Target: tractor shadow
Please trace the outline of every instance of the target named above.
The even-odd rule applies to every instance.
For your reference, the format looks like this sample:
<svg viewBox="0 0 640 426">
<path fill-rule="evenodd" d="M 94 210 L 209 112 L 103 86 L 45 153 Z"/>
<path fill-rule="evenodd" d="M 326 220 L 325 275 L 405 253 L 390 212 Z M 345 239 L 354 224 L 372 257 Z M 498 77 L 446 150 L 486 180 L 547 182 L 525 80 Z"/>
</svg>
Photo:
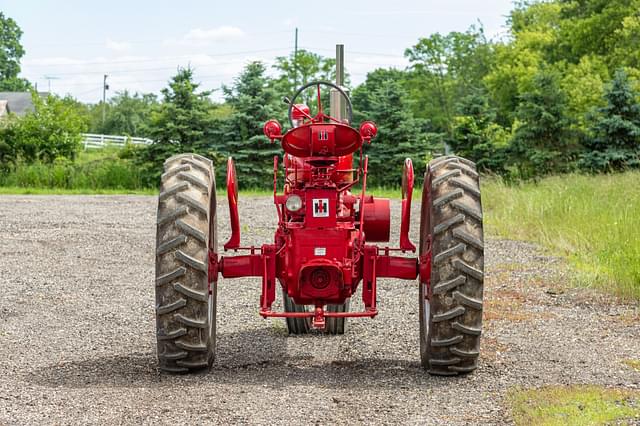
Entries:
<svg viewBox="0 0 640 426">
<path fill-rule="evenodd" d="M 438 388 L 459 379 L 455 377 L 440 378 L 428 376 L 418 362 L 397 359 L 369 358 L 346 361 L 315 361 L 313 356 L 292 356 L 287 353 L 287 335 L 271 329 L 265 328 L 218 335 L 218 358 L 210 370 L 186 375 L 172 375 L 158 372 L 155 352 L 136 352 L 124 355 L 102 357 L 53 364 L 30 371 L 23 376 L 23 380 L 36 385 L 54 388 L 92 388 L 109 387 L 136 388 L 141 387 L 170 388 L 178 384 L 182 387 L 201 386 L 214 386 L 221 384 L 253 385 L 277 388 L 295 385 L 311 385 L 334 388 L 383 388 L 406 389 L 421 387 Z M 316 336 L 319 339 L 334 337 Z"/>
</svg>

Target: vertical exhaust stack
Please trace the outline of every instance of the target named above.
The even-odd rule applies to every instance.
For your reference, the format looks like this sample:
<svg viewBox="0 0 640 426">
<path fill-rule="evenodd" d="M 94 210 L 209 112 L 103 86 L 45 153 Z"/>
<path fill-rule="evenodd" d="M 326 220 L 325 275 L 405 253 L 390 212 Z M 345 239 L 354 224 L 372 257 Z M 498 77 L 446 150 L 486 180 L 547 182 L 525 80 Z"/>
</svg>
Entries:
<svg viewBox="0 0 640 426">
<path fill-rule="evenodd" d="M 341 120 L 346 118 L 346 106 L 344 100 L 338 91 L 334 89 L 331 89 L 330 96 L 330 116 Z M 348 93 L 348 91 L 343 87 L 344 83 L 344 44 L 336 44 L 336 84 Z"/>
</svg>

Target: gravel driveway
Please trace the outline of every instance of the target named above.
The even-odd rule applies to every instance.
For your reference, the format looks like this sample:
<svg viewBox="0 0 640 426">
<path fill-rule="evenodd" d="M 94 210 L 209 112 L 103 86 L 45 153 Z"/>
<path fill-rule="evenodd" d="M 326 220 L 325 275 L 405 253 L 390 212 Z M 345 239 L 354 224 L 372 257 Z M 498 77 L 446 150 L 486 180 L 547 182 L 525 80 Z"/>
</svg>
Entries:
<svg viewBox="0 0 640 426">
<path fill-rule="evenodd" d="M 375 320 L 353 319 L 345 336 L 287 337 L 283 319 L 262 320 L 258 315 L 259 283 L 258 279 L 222 280 L 219 292 L 217 361 L 209 374 L 169 376 L 156 372 L 153 274 L 156 197 L 120 196 L 0 196 L 0 424 L 26 424 L 257 423 L 278 424 L 389 423 L 428 424 L 510 423 L 510 416 L 505 396 L 510 388 L 556 384 L 589 383 L 639 388 L 640 374 L 621 363 L 624 359 L 640 357 L 640 312 L 636 306 L 618 304 L 595 293 L 567 289 L 569 279 L 561 262 L 528 244 L 488 238 L 486 248 L 485 325 L 479 371 L 468 376 L 452 378 L 429 377 L 419 365 L 417 285 L 393 280 L 381 281 L 378 291 L 380 314 Z M 276 217 L 269 197 L 240 200 L 244 245 L 270 241 Z M 220 244 L 228 236 L 226 203 L 220 202 Z M 393 204 L 395 218 L 399 218 L 398 202 Z"/>
</svg>

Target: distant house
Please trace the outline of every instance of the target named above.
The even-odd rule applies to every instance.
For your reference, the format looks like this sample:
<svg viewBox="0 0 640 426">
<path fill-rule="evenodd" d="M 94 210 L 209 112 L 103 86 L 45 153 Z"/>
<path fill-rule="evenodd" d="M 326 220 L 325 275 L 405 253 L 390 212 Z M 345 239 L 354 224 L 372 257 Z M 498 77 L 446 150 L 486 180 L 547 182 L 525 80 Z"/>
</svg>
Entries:
<svg viewBox="0 0 640 426">
<path fill-rule="evenodd" d="M 19 116 L 22 116 L 29 112 L 34 111 L 34 106 L 30 92 L 0 92 L 0 118 L 10 113 L 13 113 Z M 49 94 L 40 91 L 39 96 L 43 98 Z"/>
</svg>

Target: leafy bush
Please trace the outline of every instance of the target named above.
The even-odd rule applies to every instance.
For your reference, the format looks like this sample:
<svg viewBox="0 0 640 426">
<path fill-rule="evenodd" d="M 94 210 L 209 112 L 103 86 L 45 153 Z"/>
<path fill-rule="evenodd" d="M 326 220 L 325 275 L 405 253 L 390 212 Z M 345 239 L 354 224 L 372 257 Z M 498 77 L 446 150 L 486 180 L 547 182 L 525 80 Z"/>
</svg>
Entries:
<svg viewBox="0 0 640 426">
<path fill-rule="evenodd" d="M 9 117 L 8 121 L 0 127 L 0 160 L 5 170 L 11 166 L 21 162 L 40 162 L 46 164 L 52 163 L 60 157 L 74 159 L 81 148 L 82 132 L 86 131 L 87 126 L 86 119 L 78 112 L 77 102 L 70 98 L 60 98 L 50 95 L 44 100 L 33 91 L 32 97 L 36 111 L 28 113 L 22 117 Z"/>
<path fill-rule="evenodd" d="M 32 163 L 19 163 L 10 171 L 0 175 L 0 186 L 30 188 L 73 189 L 112 189 L 137 190 L 145 188 L 140 171 L 131 161 L 121 159 L 116 156 L 105 156 L 92 161 L 84 161 L 74 162 L 62 157 L 48 164 L 37 161 Z"/>
</svg>

